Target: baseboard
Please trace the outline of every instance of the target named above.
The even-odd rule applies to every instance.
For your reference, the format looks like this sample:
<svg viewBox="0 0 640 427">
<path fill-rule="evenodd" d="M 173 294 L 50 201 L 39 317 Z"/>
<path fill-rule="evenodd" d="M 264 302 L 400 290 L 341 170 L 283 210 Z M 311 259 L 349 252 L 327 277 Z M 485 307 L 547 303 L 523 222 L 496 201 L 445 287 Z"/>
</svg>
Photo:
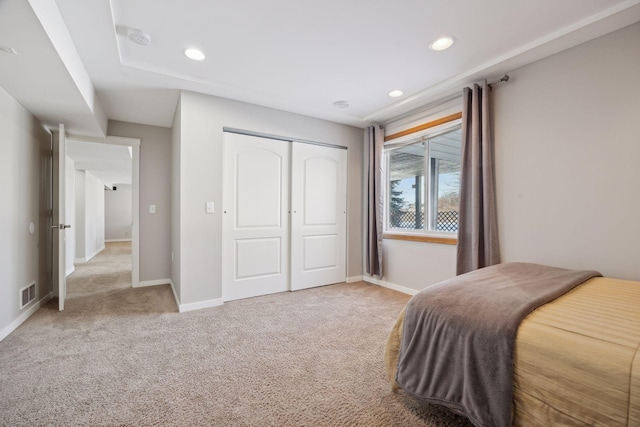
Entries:
<svg viewBox="0 0 640 427">
<path fill-rule="evenodd" d="M 67 277 L 75 271 L 75 266 L 71 266 L 71 268 L 67 269 L 66 274 L 65 272 L 65 277 Z"/>
<path fill-rule="evenodd" d="M 221 298 L 215 299 L 185 304 L 179 304 L 179 312 L 186 312 L 191 311 L 223 305 L 224 300 Z"/>
<path fill-rule="evenodd" d="M 186 312 L 223 305 L 224 301 L 222 298 L 203 301 L 192 303 L 182 304 L 179 299 L 176 292 L 175 287 L 172 280 L 168 279 L 173 294 L 180 313 Z"/>
<path fill-rule="evenodd" d="M 345 280 L 346 283 L 351 283 L 363 281 L 363 276 L 361 275 L 359 276 L 347 277 Z"/>
<path fill-rule="evenodd" d="M 171 286 L 171 279 L 156 279 L 158 280 L 141 281 L 137 284 L 132 286 L 134 288 L 147 287 L 151 286 L 164 285 L 170 284 Z"/>
<path fill-rule="evenodd" d="M 51 292 L 36 302 L 19 316 L 12 322 L 6 327 L 0 331 L 0 341 L 1 341 L 28 319 L 32 315 L 42 306 L 52 299 L 53 293 Z"/>
<path fill-rule="evenodd" d="M 90 260 L 101 252 L 105 249 L 105 245 L 102 245 L 101 248 L 100 248 L 92 254 L 90 256 L 86 257 L 86 262 L 90 261 Z"/>
<path fill-rule="evenodd" d="M 175 290 L 175 287 L 173 282 L 170 278 L 169 282 L 177 307 L 180 308 L 180 301 Z"/>
<path fill-rule="evenodd" d="M 223 305 L 224 301 L 222 298 L 203 301 L 192 303 L 182 304 L 179 299 L 175 290 L 175 287 L 171 279 L 168 279 L 172 292 L 180 313 L 186 312 Z"/>
<path fill-rule="evenodd" d="M 402 286 L 369 276 L 363 276 L 363 281 L 400 292 L 410 295 L 415 295 L 420 291 L 418 290 Z"/>
<path fill-rule="evenodd" d="M 380 286 L 380 280 L 374 277 L 364 275 L 363 277 L 363 281 Z"/>
<path fill-rule="evenodd" d="M 74 260 L 74 264 L 81 264 L 89 262 L 90 260 L 101 252 L 105 249 L 105 248 L 104 244 L 102 247 L 95 252 L 89 256 L 82 258 L 75 258 Z"/>
<path fill-rule="evenodd" d="M 106 238 L 105 243 L 116 242 L 132 242 L 132 239 L 130 238 L 127 238 L 123 239 L 107 239 Z"/>
</svg>

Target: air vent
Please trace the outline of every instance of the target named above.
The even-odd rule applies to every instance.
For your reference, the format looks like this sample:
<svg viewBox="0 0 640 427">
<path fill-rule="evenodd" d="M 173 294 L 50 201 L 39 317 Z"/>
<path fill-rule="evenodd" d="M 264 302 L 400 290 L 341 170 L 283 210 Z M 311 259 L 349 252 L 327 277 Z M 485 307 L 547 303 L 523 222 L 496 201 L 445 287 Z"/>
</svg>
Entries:
<svg viewBox="0 0 640 427">
<path fill-rule="evenodd" d="M 34 282 L 27 286 L 20 289 L 20 309 L 22 309 L 26 306 L 30 304 L 36 297 L 36 283 Z"/>
</svg>

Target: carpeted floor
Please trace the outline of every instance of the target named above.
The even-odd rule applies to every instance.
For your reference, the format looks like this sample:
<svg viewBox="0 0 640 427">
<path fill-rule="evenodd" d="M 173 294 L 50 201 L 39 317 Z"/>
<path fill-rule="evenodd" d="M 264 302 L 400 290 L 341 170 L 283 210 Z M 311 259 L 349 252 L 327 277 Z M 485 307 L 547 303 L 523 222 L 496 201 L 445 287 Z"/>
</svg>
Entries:
<svg viewBox="0 0 640 427">
<path fill-rule="evenodd" d="M 385 378 L 382 360 L 386 335 L 408 296 L 366 283 L 341 284 L 230 302 L 218 307 L 179 314 L 169 285 L 132 289 L 117 281 L 111 289 L 107 279 L 86 278 L 80 281 L 84 265 L 69 277 L 69 298 L 64 312 L 56 311 L 56 301 L 51 301 L 0 343 L 0 426 L 64 425 L 117 426 L 166 425 L 191 426 L 469 426 L 468 421 L 441 408 L 416 402 L 402 392 L 391 392 Z M 117 265 L 119 256 L 108 248 L 93 261 L 104 269 L 105 274 L 115 274 L 119 268 L 109 266 L 108 257 Z"/>
<path fill-rule="evenodd" d="M 117 289 L 124 289 L 131 288 L 131 271 L 132 265 L 131 242 L 106 242 L 105 249 L 101 252 L 89 262 L 75 265 L 75 270 L 67 279 L 67 297 L 72 298 L 77 296 L 100 293 Z"/>
</svg>

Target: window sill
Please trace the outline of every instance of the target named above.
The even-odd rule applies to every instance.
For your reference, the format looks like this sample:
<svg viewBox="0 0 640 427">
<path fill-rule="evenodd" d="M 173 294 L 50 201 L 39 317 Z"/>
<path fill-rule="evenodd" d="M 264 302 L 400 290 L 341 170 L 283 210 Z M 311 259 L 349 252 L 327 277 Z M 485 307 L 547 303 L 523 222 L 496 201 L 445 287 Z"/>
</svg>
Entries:
<svg viewBox="0 0 640 427">
<path fill-rule="evenodd" d="M 384 232 L 383 235 L 383 239 L 399 240 L 421 242 L 432 243 L 452 245 L 457 245 L 457 237 L 445 237 L 430 235 L 405 234 Z"/>
</svg>

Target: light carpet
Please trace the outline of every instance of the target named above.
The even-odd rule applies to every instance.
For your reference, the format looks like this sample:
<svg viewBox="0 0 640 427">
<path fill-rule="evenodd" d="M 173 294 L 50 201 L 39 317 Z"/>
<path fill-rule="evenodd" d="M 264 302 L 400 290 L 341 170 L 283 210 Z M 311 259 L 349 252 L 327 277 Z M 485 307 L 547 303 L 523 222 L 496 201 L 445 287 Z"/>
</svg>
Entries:
<svg viewBox="0 0 640 427">
<path fill-rule="evenodd" d="M 65 312 L 58 312 L 53 300 L 0 343 L 0 426 L 62 425 L 121 426 L 163 425 L 193 426 L 470 426 L 466 420 L 442 408 L 417 402 L 402 392 L 392 392 L 386 380 L 383 365 L 383 350 L 386 336 L 395 318 L 408 299 L 406 295 L 365 283 L 341 284 L 294 292 L 289 292 L 226 303 L 222 306 L 179 314 L 169 285 L 132 289 L 99 285 L 94 293 L 86 283 L 75 284 L 73 278 Z"/>
</svg>

